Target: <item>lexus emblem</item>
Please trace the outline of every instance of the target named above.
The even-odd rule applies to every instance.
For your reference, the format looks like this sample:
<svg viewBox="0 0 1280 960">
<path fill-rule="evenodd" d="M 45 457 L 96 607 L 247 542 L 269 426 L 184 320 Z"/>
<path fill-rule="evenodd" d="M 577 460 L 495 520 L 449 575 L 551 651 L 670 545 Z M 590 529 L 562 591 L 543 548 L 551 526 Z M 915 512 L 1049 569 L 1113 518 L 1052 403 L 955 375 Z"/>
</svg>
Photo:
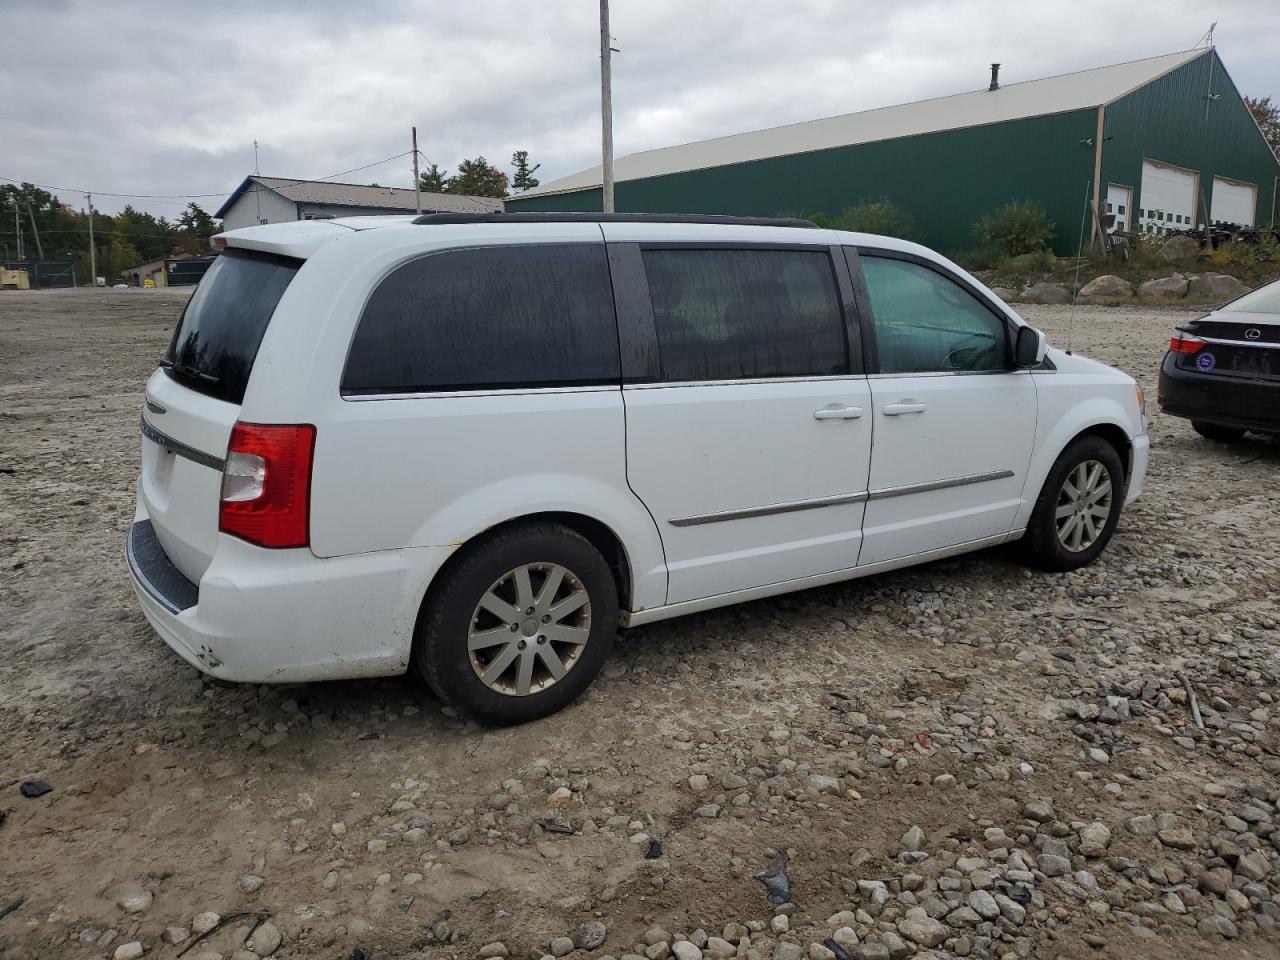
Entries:
<svg viewBox="0 0 1280 960">
<path fill-rule="evenodd" d="M 1261 337 L 1261 332 L 1259 328 L 1250 328 L 1245 331 L 1246 340 L 1257 340 Z"/>
</svg>

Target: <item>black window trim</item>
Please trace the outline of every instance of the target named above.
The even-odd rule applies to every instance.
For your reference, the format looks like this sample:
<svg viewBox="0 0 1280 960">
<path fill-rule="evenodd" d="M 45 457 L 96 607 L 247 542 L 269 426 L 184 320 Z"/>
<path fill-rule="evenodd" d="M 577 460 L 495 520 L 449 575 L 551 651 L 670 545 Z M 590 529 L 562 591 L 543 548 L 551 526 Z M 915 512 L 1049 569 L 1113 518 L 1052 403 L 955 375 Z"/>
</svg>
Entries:
<svg viewBox="0 0 1280 960">
<path fill-rule="evenodd" d="M 386 266 L 371 285 L 352 324 L 338 379 L 338 394 L 343 401 L 356 402 L 458 397 L 516 395 L 547 392 L 565 393 L 619 391 L 623 381 L 611 378 L 588 381 L 542 381 L 527 383 L 504 383 L 433 387 L 429 389 L 387 389 L 383 388 L 349 389 L 342 386 L 358 330 L 371 300 L 380 287 L 395 271 L 412 263 L 441 254 L 480 250 L 579 245 L 604 247 L 609 285 L 608 300 L 614 307 L 614 327 L 618 329 L 617 300 L 612 268 L 603 239 L 556 238 L 555 240 L 535 241 L 526 240 L 500 243 L 461 243 L 413 253 Z"/>
<path fill-rule="evenodd" d="M 1013 350 L 1018 324 L 993 302 L 984 292 L 961 276 L 954 273 L 932 259 L 908 252 L 868 246 L 846 245 L 844 249 L 850 272 L 854 278 L 855 289 L 861 293 L 860 315 L 866 318 L 862 330 L 868 358 L 867 371 L 868 377 L 982 376 L 1005 375 L 1021 371 L 1014 362 Z M 875 338 L 874 314 L 861 262 L 863 256 L 907 262 L 924 267 L 955 283 L 971 295 L 997 319 L 1003 323 L 1006 333 L 1005 349 L 1007 368 L 1003 370 L 979 371 L 923 371 L 903 373 L 881 373 Z"/>
<path fill-rule="evenodd" d="M 803 382 L 814 380 L 839 380 L 865 376 L 864 352 L 854 285 L 840 245 L 824 243 L 692 240 L 688 241 L 612 241 L 608 243 L 617 309 L 624 386 L 687 386 L 736 383 Z M 666 380 L 662 379 L 656 327 L 643 256 L 645 250 L 758 250 L 826 253 L 832 270 L 842 317 L 846 371 L 834 374 L 794 375 L 767 377 L 737 377 L 709 380 Z"/>
</svg>

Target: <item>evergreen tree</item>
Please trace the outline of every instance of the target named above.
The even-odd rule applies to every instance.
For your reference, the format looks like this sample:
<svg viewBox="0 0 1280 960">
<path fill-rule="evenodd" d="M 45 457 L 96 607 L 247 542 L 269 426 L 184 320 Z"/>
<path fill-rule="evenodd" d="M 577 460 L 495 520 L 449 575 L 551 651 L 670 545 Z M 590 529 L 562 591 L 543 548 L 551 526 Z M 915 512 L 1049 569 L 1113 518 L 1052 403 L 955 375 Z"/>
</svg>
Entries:
<svg viewBox="0 0 1280 960">
<path fill-rule="evenodd" d="M 1278 158 L 1280 158 L 1280 104 L 1273 103 L 1272 98 L 1268 96 L 1263 98 L 1245 97 L 1245 103 L 1256 121 L 1266 141 Z"/>
<path fill-rule="evenodd" d="M 467 159 L 460 162 L 457 174 L 447 181 L 447 193 L 505 198 L 509 183 L 507 176 L 491 164 L 481 155 L 473 160 Z"/>
<path fill-rule="evenodd" d="M 518 150 L 513 153 L 512 163 L 515 173 L 510 185 L 517 190 L 526 190 L 538 186 L 540 181 L 531 175 L 539 168 L 540 164 L 530 169 L 527 150 Z"/>
<path fill-rule="evenodd" d="M 447 193 L 449 178 L 446 170 L 442 170 L 437 164 L 431 163 L 425 172 L 421 172 L 419 178 L 419 189 L 424 192 L 433 193 Z"/>
</svg>

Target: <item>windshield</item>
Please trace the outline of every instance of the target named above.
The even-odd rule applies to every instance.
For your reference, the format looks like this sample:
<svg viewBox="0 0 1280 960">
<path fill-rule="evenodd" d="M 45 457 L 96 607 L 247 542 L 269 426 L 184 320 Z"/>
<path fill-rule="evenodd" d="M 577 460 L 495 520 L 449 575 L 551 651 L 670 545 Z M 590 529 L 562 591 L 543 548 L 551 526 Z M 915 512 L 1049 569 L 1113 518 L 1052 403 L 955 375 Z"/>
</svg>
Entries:
<svg viewBox="0 0 1280 960">
<path fill-rule="evenodd" d="M 1245 295 L 1221 308 L 1221 312 L 1238 312 L 1272 314 L 1280 314 L 1280 281 L 1275 281 Z"/>
<path fill-rule="evenodd" d="M 256 354 L 275 308 L 303 261 L 248 251 L 228 251 L 219 256 L 197 286 L 179 322 L 162 366 L 171 377 L 192 389 L 234 404 L 241 404 Z"/>
</svg>

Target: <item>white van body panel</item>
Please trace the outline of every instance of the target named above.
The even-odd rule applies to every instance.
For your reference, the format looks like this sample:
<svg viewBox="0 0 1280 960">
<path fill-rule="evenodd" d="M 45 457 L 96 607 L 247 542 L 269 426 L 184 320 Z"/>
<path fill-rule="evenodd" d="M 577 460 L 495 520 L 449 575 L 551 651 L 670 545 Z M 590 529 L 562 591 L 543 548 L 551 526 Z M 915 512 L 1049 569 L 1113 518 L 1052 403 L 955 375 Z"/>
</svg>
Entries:
<svg viewBox="0 0 1280 960">
<path fill-rule="evenodd" d="M 870 377 L 875 437 L 861 563 L 872 564 L 1009 533 L 1022 502 L 1037 426 L 1037 394 L 1034 381 L 1025 370 L 1006 373 L 963 375 L 899 375 Z M 898 412 L 907 407 L 918 412 Z"/>
<path fill-rule="evenodd" d="M 857 564 L 871 451 L 870 393 L 865 376 L 809 379 L 633 386 L 625 388 L 627 469 L 630 486 L 650 510 L 662 533 L 670 579 L 669 604 L 847 568 Z M 850 418 L 815 419 L 816 411 L 839 407 L 858 414 Z"/>
</svg>

